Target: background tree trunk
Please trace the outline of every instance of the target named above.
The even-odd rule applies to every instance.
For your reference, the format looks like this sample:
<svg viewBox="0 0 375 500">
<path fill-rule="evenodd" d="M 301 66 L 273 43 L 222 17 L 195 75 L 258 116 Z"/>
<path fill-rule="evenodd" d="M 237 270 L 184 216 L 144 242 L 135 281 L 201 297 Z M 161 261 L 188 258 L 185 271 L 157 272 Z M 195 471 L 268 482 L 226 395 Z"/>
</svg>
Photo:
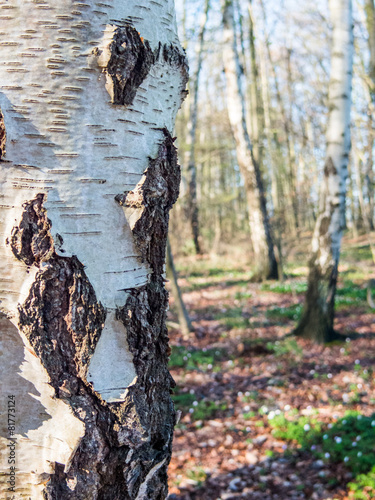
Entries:
<svg viewBox="0 0 375 500">
<path fill-rule="evenodd" d="M 352 7 L 351 0 L 330 0 L 331 19 L 333 26 L 331 60 L 331 70 L 328 100 L 329 112 L 327 130 L 327 148 L 323 182 L 321 188 L 321 210 L 317 218 L 312 243 L 312 252 L 304 312 L 295 333 L 315 340 L 319 342 L 324 342 L 334 339 L 333 323 L 334 319 L 334 306 L 342 232 L 345 222 L 345 205 L 346 183 L 348 171 L 348 160 L 350 148 L 350 119 L 353 43 L 352 20 Z"/>
<path fill-rule="evenodd" d="M 184 302 L 180 288 L 178 282 L 178 276 L 174 264 L 172 249 L 169 241 L 167 241 L 167 245 L 166 266 L 167 277 L 170 278 L 170 285 L 172 290 L 172 294 L 175 302 L 178 315 L 178 319 L 180 328 L 183 335 L 186 336 L 195 330 L 192 324 Z"/>
<path fill-rule="evenodd" d="M 197 254 L 201 253 L 199 222 L 199 213 L 197 195 L 197 172 L 195 158 L 195 148 L 198 113 L 198 102 L 199 80 L 202 64 L 203 57 L 204 37 L 207 22 L 210 0 L 206 0 L 200 26 L 197 51 L 197 64 L 195 73 L 193 79 L 193 86 L 189 120 L 187 126 L 188 131 L 187 140 L 187 148 L 186 160 L 189 188 L 188 208 L 195 250 Z"/>
<path fill-rule="evenodd" d="M 366 180 L 368 195 L 369 215 L 368 213 L 369 224 L 372 231 L 374 228 L 374 159 L 373 152 L 375 140 L 375 65 L 375 7 L 374 0 L 366 0 L 365 7 L 367 29 L 368 31 L 369 62 L 368 71 L 368 82 L 370 97 L 370 103 L 368 113 L 368 129 L 369 133 L 368 144 L 368 156 L 366 172 Z"/>
<path fill-rule="evenodd" d="M 234 10 L 232 0 L 225 0 L 224 5 L 223 21 L 224 29 L 224 44 L 223 49 L 224 69 L 226 77 L 228 108 L 229 118 L 236 144 L 237 160 L 244 180 L 249 212 L 249 221 L 253 248 L 258 269 L 257 274 L 260 279 L 278 279 L 278 268 L 275 256 L 262 177 L 259 166 L 255 159 L 246 124 L 244 96 L 241 85 L 241 72 L 236 41 L 234 21 Z"/>
<path fill-rule="evenodd" d="M 50 500 L 127 499 L 165 498 L 167 494 L 167 467 L 170 459 L 175 414 L 169 391 L 174 384 L 167 369 L 169 350 L 165 319 L 168 297 L 164 287 L 164 269 L 169 210 L 177 198 L 180 173 L 171 133 L 187 81 L 187 61 L 178 41 L 173 1 L 147 2 L 114 0 L 109 4 L 93 2 L 9 0 L 6 4 L 8 14 L 1 19 L 0 112 L 1 187 L 0 226 L 0 277 L 2 373 L 0 441 L 2 461 L 7 459 L 9 442 L 15 441 L 16 467 L 15 497 Z M 6 418 L 8 396 L 15 399 L 15 425 L 8 426 Z M 9 465 L 1 463 L 6 473 L 1 478 L 1 498 L 13 495 L 8 489 Z"/>
</svg>

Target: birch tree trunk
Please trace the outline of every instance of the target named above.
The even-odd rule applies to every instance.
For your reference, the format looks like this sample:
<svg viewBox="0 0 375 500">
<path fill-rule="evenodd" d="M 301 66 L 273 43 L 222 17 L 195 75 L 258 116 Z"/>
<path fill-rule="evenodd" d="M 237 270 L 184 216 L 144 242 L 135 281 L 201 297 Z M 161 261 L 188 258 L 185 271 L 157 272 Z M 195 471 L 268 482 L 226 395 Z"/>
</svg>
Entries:
<svg viewBox="0 0 375 500">
<path fill-rule="evenodd" d="M 254 148 L 254 155 L 256 163 L 258 164 L 260 169 L 262 169 L 263 161 L 263 144 L 265 123 L 264 116 L 264 107 L 259 83 L 259 71 L 257 59 L 257 55 L 255 41 L 254 17 L 252 5 L 252 0 L 249 0 L 248 6 L 249 22 L 250 67 L 250 73 L 251 79 L 250 84 L 251 106 L 251 134 Z"/>
<path fill-rule="evenodd" d="M 331 70 L 328 97 L 329 109 L 327 129 L 327 142 L 326 159 L 324 169 L 324 177 L 321 187 L 321 209 L 316 222 L 312 242 L 312 252 L 304 312 L 295 333 L 320 342 L 325 342 L 333 339 L 335 335 L 333 327 L 334 315 L 334 306 L 342 232 L 345 221 L 345 206 L 346 184 L 350 146 L 350 115 L 353 48 L 352 13 L 352 5 L 351 0 L 330 0 L 329 4 L 333 28 L 331 56 Z"/>
<path fill-rule="evenodd" d="M 368 72 L 370 80 L 370 89 L 371 97 L 373 105 L 375 105 L 375 7 L 374 0 L 366 0 L 365 4 L 366 20 L 367 27 L 368 33 L 368 45 L 370 53 L 369 68 Z"/>
<path fill-rule="evenodd" d="M 109 3 L 67 0 L 0 0 L 1 13 L 0 46 L 0 173 L 1 193 L 0 216 L 0 280 L 2 384 L 0 404 L 1 498 L 60 500 L 161 499 L 167 496 L 167 468 L 170 458 L 175 414 L 169 392 L 174 383 L 167 369 L 169 351 L 165 317 L 168 298 L 164 286 L 164 269 L 169 210 L 177 198 L 180 174 L 171 132 L 187 83 L 187 61 L 178 41 L 173 0 L 113 0 Z"/>
<path fill-rule="evenodd" d="M 245 113 L 245 99 L 241 84 L 241 72 L 236 41 L 235 30 L 233 0 L 225 0 L 224 4 L 223 21 L 224 30 L 223 51 L 224 69 L 226 77 L 228 109 L 228 114 L 236 145 L 237 160 L 244 180 L 249 212 L 249 221 L 252 241 L 257 269 L 257 274 L 260 279 L 278 279 L 278 269 L 271 232 L 261 171 L 255 159 L 246 124 Z"/>
<path fill-rule="evenodd" d="M 199 79 L 202 66 L 203 56 L 204 36 L 207 22 L 210 0 L 205 0 L 205 5 L 201 20 L 198 39 L 197 56 L 197 64 L 194 76 L 189 120 L 187 126 L 188 130 L 187 143 L 188 149 L 186 155 L 186 162 L 188 175 L 189 189 L 189 216 L 196 254 L 201 254 L 199 223 L 199 214 L 197 196 L 197 172 L 195 160 L 195 152 L 196 136 L 198 113 L 198 101 Z"/>
<path fill-rule="evenodd" d="M 369 107 L 368 126 L 369 133 L 368 146 L 368 156 L 366 178 L 368 197 L 369 212 L 368 216 L 369 224 L 372 231 L 374 228 L 374 157 L 373 152 L 375 140 L 375 66 L 375 5 L 374 0 L 366 0 L 365 5 L 366 21 L 368 33 L 368 44 L 370 56 L 368 71 L 368 81 L 370 97 L 371 102 Z"/>
</svg>

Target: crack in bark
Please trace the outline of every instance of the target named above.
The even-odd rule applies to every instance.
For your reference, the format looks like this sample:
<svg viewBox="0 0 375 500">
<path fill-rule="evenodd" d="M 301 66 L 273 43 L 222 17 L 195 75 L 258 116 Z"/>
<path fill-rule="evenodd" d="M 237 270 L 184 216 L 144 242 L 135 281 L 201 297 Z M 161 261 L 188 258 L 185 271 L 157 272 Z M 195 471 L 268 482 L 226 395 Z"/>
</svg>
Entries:
<svg viewBox="0 0 375 500">
<path fill-rule="evenodd" d="M 4 121 L 4 117 L 0 107 L 0 161 L 2 160 L 5 154 L 6 150 L 5 151 L 6 143 L 6 130 Z"/>
</svg>

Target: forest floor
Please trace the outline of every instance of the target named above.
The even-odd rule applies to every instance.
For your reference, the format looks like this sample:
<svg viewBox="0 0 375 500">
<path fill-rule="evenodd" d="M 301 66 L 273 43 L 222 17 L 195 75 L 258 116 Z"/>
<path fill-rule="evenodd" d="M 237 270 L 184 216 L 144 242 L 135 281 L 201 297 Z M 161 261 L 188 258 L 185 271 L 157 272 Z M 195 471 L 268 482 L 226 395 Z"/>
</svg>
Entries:
<svg viewBox="0 0 375 500">
<path fill-rule="evenodd" d="M 170 500 L 291 499 L 375 499 L 375 382 L 373 374 L 375 355 L 375 312 L 367 305 L 365 283 L 373 270 L 369 248 L 360 240 L 347 240 L 344 247 L 336 305 L 336 330 L 343 335 L 342 341 L 323 346 L 289 336 L 301 313 L 306 283 L 307 268 L 301 265 L 299 254 L 286 268 L 286 279 L 282 282 L 252 283 L 249 268 L 235 258 L 236 265 L 228 258 L 179 259 L 180 283 L 196 332 L 184 337 L 177 327 L 172 298 L 169 316 L 172 351 L 170 365 L 171 372 L 177 384 L 173 398 L 181 416 L 175 432 L 172 461 L 169 468 Z"/>
</svg>

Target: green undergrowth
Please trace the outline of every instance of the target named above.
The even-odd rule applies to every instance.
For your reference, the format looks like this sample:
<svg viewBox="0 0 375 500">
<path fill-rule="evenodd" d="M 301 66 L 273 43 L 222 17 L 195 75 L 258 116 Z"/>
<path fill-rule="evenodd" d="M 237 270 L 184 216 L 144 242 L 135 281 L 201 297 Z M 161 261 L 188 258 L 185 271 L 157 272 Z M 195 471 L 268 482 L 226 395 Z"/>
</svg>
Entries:
<svg viewBox="0 0 375 500">
<path fill-rule="evenodd" d="M 297 343 L 296 339 L 292 338 L 287 338 L 280 341 L 271 342 L 267 342 L 266 346 L 268 350 L 270 350 L 276 356 L 292 355 L 295 358 L 300 358 L 303 354 L 303 350 Z"/>
<path fill-rule="evenodd" d="M 203 467 L 199 466 L 198 467 L 194 467 L 191 469 L 187 471 L 187 477 L 197 485 L 198 487 L 202 485 L 206 479 L 207 478 L 207 474 Z"/>
<path fill-rule="evenodd" d="M 346 247 L 342 249 L 341 255 L 341 259 L 344 260 L 353 261 L 357 263 L 359 261 L 365 261 L 372 260 L 372 255 L 371 250 L 369 245 L 354 246 Z"/>
<path fill-rule="evenodd" d="M 173 346 L 170 358 L 169 365 L 170 368 L 183 368 L 187 370 L 201 370 L 206 371 L 214 368 L 215 364 L 229 358 L 226 352 L 222 349 L 188 349 L 183 346 Z"/>
<path fill-rule="evenodd" d="M 229 329 L 242 329 L 249 328 L 250 326 L 249 318 L 245 316 L 242 307 L 236 307 L 230 308 L 224 311 L 218 312 L 214 315 L 214 319 L 219 321 Z"/>
<path fill-rule="evenodd" d="M 218 412 L 225 412 L 228 408 L 228 404 L 224 402 L 213 401 L 206 398 L 198 400 L 196 395 L 189 392 L 178 392 L 172 396 L 173 401 L 177 410 L 181 410 L 183 414 L 189 413 L 192 421 L 204 421 L 212 418 L 216 416 Z"/>
<path fill-rule="evenodd" d="M 303 450 L 312 452 L 316 458 L 327 462 L 343 463 L 353 475 L 353 480 L 349 485 L 355 499 L 362 499 L 375 498 L 375 413 L 370 418 L 353 411 L 348 411 L 343 418 L 338 419 L 335 423 L 328 425 L 320 421 L 318 416 L 301 416 L 293 418 L 289 415 L 282 414 L 276 415 L 268 421 L 273 429 L 273 434 L 276 438 L 298 443 Z M 364 488 L 367 488 L 369 496 L 361 496 Z"/>
<path fill-rule="evenodd" d="M 302 311 L 302 304 L 296 304 L 286 307 L 281 307 L 277 306 L 272 308 L 267 311 L 266 316 L 270 319 L 277 321 L 293 320 L 296 321 L 300 318 Z"/>
<path fill-rule="evenodd" d="M 295 282 L 293 283 L 265 283 L 261 285 L 261 291 L 269 291 L 282 294 L 292 293 L 301 294 L 306 292 L 307 288 L 307 282 Z"/>
</svg>

